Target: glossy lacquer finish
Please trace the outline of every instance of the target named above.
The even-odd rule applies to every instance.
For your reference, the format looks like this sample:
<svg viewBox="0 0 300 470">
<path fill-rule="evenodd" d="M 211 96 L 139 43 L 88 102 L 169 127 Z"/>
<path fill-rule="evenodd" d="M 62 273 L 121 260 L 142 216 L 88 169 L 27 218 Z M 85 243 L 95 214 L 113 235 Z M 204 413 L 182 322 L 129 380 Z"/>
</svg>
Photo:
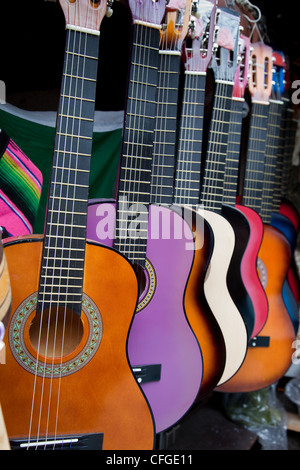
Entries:
<svg viewBox="0 0 300 470">
<path fill-rule="evenodd" d="M 83 336 L 72 352 L 54 359 L 50 355 L 46 359 L 40 354 L 41 374 L 36 363 L 36 351 L 30 339 L 29 328 L 35 309 L 43 245 L 42 241 L 28 239 L 12 242 L 4 248 L 10 270 L 13 274 L 11 279 L 13 300 L 12 315 L 6 331 L 5 341 L 6 347 L 6 364 L 0 367 L 0 382 L 7 385 L 0 387 L 0 399 L 7 428 L 9 439 L 26 437 L 27 441 L 39 439 L 57 440 L 62 437 L 94 433 L 103 433 L 103 450 L 127 449 L 152 449 L 154 445 L 154 427 L 150 409 L 136 382 L 129 365 L 126 353 L 126 340 L 136 305 L 138 292 L 137 280 L 131 265 L 125 258 L 111 249 L 87 244 L 86 249 L 86 272 L 84 280 L 84 306 L 87 301 L 90 306 L 82 312 Z M 65 327 L 67 341 L 72 330 L 72 325 L 68 323 Z M 15 334 L 20 324 L 23 334 L 22 338 Z M 86 360 L 90 352 L 92 356 L 91 360 Z M 91 323 L 90 312 L 95 316 Z"/>
<path fill-rule="evenodd" d="M 284 236 L 278 231 L 268 225 L 264 225 L 264 234 L 262 244 L 259 253 L 260 276 L 266 292 L 269 304 L 269 312 L 267 320 L 258 337 L 257 345 L 253 347 L 248 347 L 247 355 L 242 367 L 232 379 L 227 383 L 220 387 L 220 391 L 233 393 L 242 392 L 247 392 L 261 389 L 274 383 L 282 377 L 289 368 L 292 362 L 293 348 L 293 342 L 295 338 L 295 333 L 293 325 L 285 306 L 282 296 L 282 289 L 291 256 L 290 248 Z M 258 342 L 262 338 L 269 339 L 269 345 L 264 347 L 259 347 Z"/>
<path fill-rule="evenodd" d="M 202 357 L 199 344 L 187 321 L 184 306 L 185 293 L 194 258 L 194 242 L 191 230 L 186 222 L 176 213 L 166 208 L 151 205 L 149 212 L 149 222 L 147 252 L 146 274 L 147 282 L 145 290 L 141 293 L 136 313 L 134 317 L 128 340 L 128 355 L 130 364 L 134 368 L 141 366 L 155 364 L 161 366 L 161 375 L 160 380 L 140 384 L 151 406 L 156 426 L 156 431 L 159 432 L 175 423 L 186 413 L 193 403 L 199 392 L 202 378 Z M 115 227 L 114 213 L 116 205 L 108 203 L 95 203 L 89 205 L 88 215 L 87 238 L 112 246 L 114 241 L 110 238 L 100 240 L 103 235 L 101 229 L 103 218 L 109 227 Z M 169 226 L 171 237 L 167 232 L 163 233 L 161 229 L 157 230 L 159 220 L 171 221 Z M 184 236 L 180 234 L 182 227 Z"/>
</svg>

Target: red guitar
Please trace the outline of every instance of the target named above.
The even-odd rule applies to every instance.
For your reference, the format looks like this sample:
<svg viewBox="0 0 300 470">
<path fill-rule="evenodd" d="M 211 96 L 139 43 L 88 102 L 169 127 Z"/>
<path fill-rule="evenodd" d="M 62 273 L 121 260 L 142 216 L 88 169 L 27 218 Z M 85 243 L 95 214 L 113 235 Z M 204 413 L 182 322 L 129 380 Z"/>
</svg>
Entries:
<svg viewBox="0 0 300 470">
<path fill-rule="evenodd" d="M 229 204 L 235 207 L 244 214 L 249 225 L 249 235 L 241 264 L 241 272 L 243 280 L 252 302 L 254 310 L 254 322 L 251 337 L 256 336 L 262 328 L 267 318 L 268 312 L 268 304 L 266 295 L 257 272 L 257 259 L 263 235 L 263 223 L 258 213 L 250 208 L 240 204 L 236 204 L 236 197 L 238 189 L 239 163 L 241 144 L 243 113 L 245 101 L 244 94 L 248 82 L 248 78 L 250 55 L 250 39 L 242 35 L 240 36 L 240 58 L 234 82 L 231 117 L 226 165 L 224 188 L 224 203 Z"/>
<path fill-rule="evenodd" d="M 265 289 L 268 301 L 269 309 L 268 317 L 260 333 L 251 340 L 244 363 L 234 377 L 218 389 L 225 392 L 247 392 L 267 387 L 281 378 L 291 365 L 295 335 L 294 328 L 282 298 L 282 289 L 290 261 L 290 248 L 285 238 L 279 231 L 272 227 L 268 223 L 264 223 L 264 233 L 258 256 L 258 267 L 261 281 Z M 252 95 L 252 106 L 246 167 L 244 181 L 243 203 L 248 205 L 260 214 L 264 179 L 264 169 L 265 147 L 272 80 L 272 49 L 261 43 L 254 43 L 249 77 L 249 88 Z"/>
</svg>

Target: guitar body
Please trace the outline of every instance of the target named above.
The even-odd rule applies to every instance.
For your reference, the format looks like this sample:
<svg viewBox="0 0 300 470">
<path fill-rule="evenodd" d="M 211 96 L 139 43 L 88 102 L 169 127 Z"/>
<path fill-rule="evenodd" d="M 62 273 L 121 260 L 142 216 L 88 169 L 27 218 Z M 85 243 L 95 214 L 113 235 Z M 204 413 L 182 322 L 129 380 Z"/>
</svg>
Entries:
<svg viewBox="0 0 300 470">
<path fill-rule="evenodd" d="M 257 268 L 257 259 L 263 236 L 263 223 L 261 218 L 256 211 L 243 205 L 237 204 L 236 206 L 246 217 L 250 226 L 250 236 L 248 245 L 242 261 L 241 269 L 243 278 L 246 279 L 246 283 L 249 294 L 253 303 L 255 314 L 255 322 L 252 337 L 256 336 L 262 329 L 267 319 L 268 313 L 268 304 L 267 297 L 258 275 Z"/>
<path fill-rule="evenodd" d="M 245 269 L 242 273 L 242 266 L 243 260 L 248 248 L 250 236 L 250 226 L 244 214 L 234 207 L 223 204 L 222 209 L 222 215 L 230 222 L 235 234 L 235 247 L 228 271 L 227 282 L 228 288 L 233 299 L 243 319 L 246 326 L 248 338 L 250 338 L 254 329 L 255 315 L 252 300 L 248 292 L 247 276 L 245 276 Z"/>
<path fill-rule="evenodd" d="M 224 338 L 226 351 L 226 360 L 225 367 L 219 385 L 230 379 L 242 365 L 246 354 L 248 341 L 246 327 L 241 315 L 231 297 L 227 284 L 227 277 L 228 271 L 235 248 L 235 237 L 233 229 L 228 221 L 222 216 L 217 213 L 205 209 L 200 212 L 212 228 L 214 236 L 214 247 L 209 268 L 206 275 L 204 285 L 204 292 L 208 303 L 221 329 Z"/>
<path fill-rule="evenodd" d="M 284 283 L 283 290 L 283 296 L 285 303 L 287 309 L 294 324 L 295 330 L 297 333 L 299 325 L 299 278 L 294 261 L 294 253 L 297 241 L 297 235 L 293 224 L 288 218 L 280 213 L 272 213 L 271 225 L 280 231 L 285 237 L 290 245 L 292 256 L 290 265 L 288 271 L 287 277 Z"/>
<path fill-rule="evenodd" d="M 268 225 L 264 225 L 264 234 L 259 254 L 259 268 L 261 281 L 265 289 L 269 305 L 269 314 L 266 323 L 257 338 L 257 340 L 264 338 L 269 339 L 269 345 L 264 347 L 257 346 L 248 348 L 247 354 L 244 362 L 242 366 L 235 376 L 228 382 L 218 389 L 223 392 L 235 393 L 248 392 L 258 390 L 273 384 L 283 376 L 289 368 L 291 364 L 293 351 L 292 346 L 295 339 L 295 331 L 289 315 L 286 309 L 282 296 L 282 289 L 288 268 L 291 254 L 289 245 L 283 235 L 274 228 Z"/>
<path fill-rule="evenodd" d="M 280 213 L 289 219 L 293 224 L 297 233 L 299 232 L 300 224 L 300 216 L 299 212 L 292 202 L 289 200 L 285 198 L 283 198 L 280 205 Z"/>
<path fill-rule="evenodd" d="M 203 364 L 200 346 L 187 320 L 184 306 L 187 286 L 194 258 L 194 240 L 189 226 L 177 213 L 164 207 L 150 205 L 146 269 L 144 273 L 146 277 L 146 287 L 140 295 L 139 302 L 132 325 L 128 341 L 128 354 L 130 363 L 133 368 L 148 365 L 159 365 L 161 369 L 161 374 L 159 379 L 141 384 L 152 410 L 157 432 L 161 432 L 175 423 L 185 414 L 194 402 L 199 392 L 202 379 Z M 97 237 L 97 225 L 104 210 L 108 210 L 110 214 L 107 219 L 108 226 L 115 227 L 115 221 L 110 210 L 116 206 L 104 204 L 104 209 L 98 203 L 89 205 L 88 214 L 87 238 L 100 241 Z M 172 237 L 167 233 L 163 236 L 163 230 L 156 231 L 161 220 L 166 221 Z M 179 231 L 178 238 L 172 236 L 175 225 Z M 113 244 L 113 239 L 101 240 L 104 244 Z M 183 236 L 179 234 L 184 229 Z"/>
<path fill-rule="evenodd" d="M 39 279 L 43 240 L 29 237 L 7 243 L 5 250 L 10 271 L 13 297 L 12 313 L 5 338 L 6 348 L 6 365 L 0 368 L 0 398 L 9 438 L 14 440 L 23 439 L 32 441 L 70 436 L 84 436 L 87 442 L 90 434 L 102 433 L 103 441 L 101 446 L 101 437 L 97 436 L 93 448 L 106 450 L 125 449 L 154 449 L 154 429 L 152 416 L 147 403 L 131 371 L 126 354 L 126 342 L 137 300 L 138 287 L 135 273 L 126 259 L 113 250 L 88 243 L 86 245 L 86 257 L 82 319 L 83 334 L 80 340 L 67 320 L 65 327 L 65 335 L 69 334 L 73 342 L 72 350 L 63 353 L 62 357 L 46 357 L 45 364 L 42 355 L 40 365 L 36 364 L 37 353 L 29 330 L 35 311 L 35 303 Z"/>
<path fill-rule="evenodd" d="M 300 223 L 300 217 L 299 213 L 297 209 L 292 202 L 284 198 L 281 203 L 280 210 L 280 214 L 285 217 L 294 225 L 295 231 L 292 235 L 292 249 L 295 250 L 297 245 L 297 239 L 299 231 Z M 291 265 L 289 270 L 287 279 L 298 306 L 300 305 L 300 278 L 298 268 L 294 256 L 293 256 L 291 261 Z"/>
<path fill-rule="evenodd" d="M 200 400 L 214 390 L 220 379 L 223 373 L 226 361 L 226 350 L 223 335 L 220 327 L 213 313 L 210 308 L 204 293 L 204 284 L 205 276 L 210 264 L 214 246 L 214 239 L 212 231 L 208 223 L 195 211 L 190 210 L 185 207 L 184 213 L 192 223 L 196 246 L 194 260 L 189 279 L 186 288 L 184 303 L 187 317 L 193 331 L 196 336 L 201 347 L 203 362 L 203 375 L 201 387 L 197 399 Z M 171 207 L 176 210 L 175 206 Z"/>
</svg>

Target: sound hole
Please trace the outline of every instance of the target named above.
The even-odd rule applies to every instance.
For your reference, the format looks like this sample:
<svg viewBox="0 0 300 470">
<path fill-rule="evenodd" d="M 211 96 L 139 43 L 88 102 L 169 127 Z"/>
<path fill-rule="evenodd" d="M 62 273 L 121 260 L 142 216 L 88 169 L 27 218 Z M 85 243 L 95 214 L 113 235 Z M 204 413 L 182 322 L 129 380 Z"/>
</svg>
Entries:
<svg viewBox="0 0 300 470">
<path fill-rule="evenodd" d="M 144 268 L 139 265 L 135 263 L 133 264 L 134 268 L 137 275 L 138 280 L 139 292 L 139 297 L 141 297 L 145 290 L 147 285 L 147 278 L 145 274 Z"/>
<path fill-rule="evenodd" d="M 41 314 L 34 317 L 29 329 L 29 337 L 33 347 L 42 355 L 46 357 L 55 358 L 61 357 L 72 353 L 77 347 L 79 345 L 83 335 L 83 325 L 80 317 L 72 311 L 63 307 L 54 306 L 50 309 L 47 309 Z"/>
</svg>

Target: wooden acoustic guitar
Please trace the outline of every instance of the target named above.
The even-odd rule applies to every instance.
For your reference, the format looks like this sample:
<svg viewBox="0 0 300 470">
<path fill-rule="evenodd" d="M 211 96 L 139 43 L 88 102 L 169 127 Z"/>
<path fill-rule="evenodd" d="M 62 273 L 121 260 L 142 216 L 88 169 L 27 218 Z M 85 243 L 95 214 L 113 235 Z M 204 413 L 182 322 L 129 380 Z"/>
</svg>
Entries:
<svg viewBox="0 0 300 470">
<path fill-rule="evenodd" d="M 294 328 L 284 303 L 282 295 L 282 289 L 289 265 L 290 259 L 290 248 L 286 239 L 279 231 L 272 227 L 263 218 L 264 230 L 262 242 L 258 255 L 258 271 L 267 296 L 269 309 L 268 317 L 259 335 L 251 339 L 245 360 L 242 366 L 232 379 L 222 386 L 219 390 L 232 393 L 253 391 L 261 389 L 274 383 L 281 378 L 291 365 L 295 335 Z M 249 88 L 252 96 L 251 113 L 246 165 L 243 183 L 243 192 L 242 203 L 257 211 L 260 216 L 264 182 L 264 170 L 267 132 L 272 81 L 272 49 L 262 43 L 254 43 L 249 76 Z"/>
<path fill-rule="evenodd" d="M 114 247 L 130 260 L 138 273 L 140 289 L 139 299 L 128 340 L 128 355 L 130 363 L 151 406 L 157 433 L 163 431 L 177 422 L 192 406 L 200 390 L 203 370 L 201 347 L 187 320 L 185 309 L 186 288 L 193 263 L 195 248 L 192 230 L 187 222 L 167 205 L 151 204 L 155 189 L 152 185 L 152 170 L 155 126 L 157 113 L 157 96 L 160 91 L 159 72 L 164 49 L 160 53 L 161 25 L 165 12 L 165 2 L 161 0 L 155 3 L 151 0 L 131 1 L 130 5 L 133 19 L 133 31 L 127 95 L 116 203 L 91 201 L 88 210 L 88 238 Z M 173 54 L 180 58 L 177 50 Z M 105 234 L 105 226 L 110 227 Z"/>
<path fill-rule="evenodd" d="M 53 161 L 44 236 L 8 239 L 4 249 L 11 277 L 12 297 L 12 314 L 6 330 L 6 365 L 0 367 L 0 400 L 12 449 L 92 449 L 96 450 L 125 449 L 153 449 L 155 436 L 152 414 L 147 402 L 133 374 L 127 358 L 127 339 L 138 296 L 138 285 L 135 272 L 125 257 L 113 250 L 86 241 L 86 225 L 95 98 L 98 63 L 99 28 L 107 6 L 101 1 L 79 0 L 74 1 L 60 0 L 66 21 L 66 46 Z"/>
</svg>

